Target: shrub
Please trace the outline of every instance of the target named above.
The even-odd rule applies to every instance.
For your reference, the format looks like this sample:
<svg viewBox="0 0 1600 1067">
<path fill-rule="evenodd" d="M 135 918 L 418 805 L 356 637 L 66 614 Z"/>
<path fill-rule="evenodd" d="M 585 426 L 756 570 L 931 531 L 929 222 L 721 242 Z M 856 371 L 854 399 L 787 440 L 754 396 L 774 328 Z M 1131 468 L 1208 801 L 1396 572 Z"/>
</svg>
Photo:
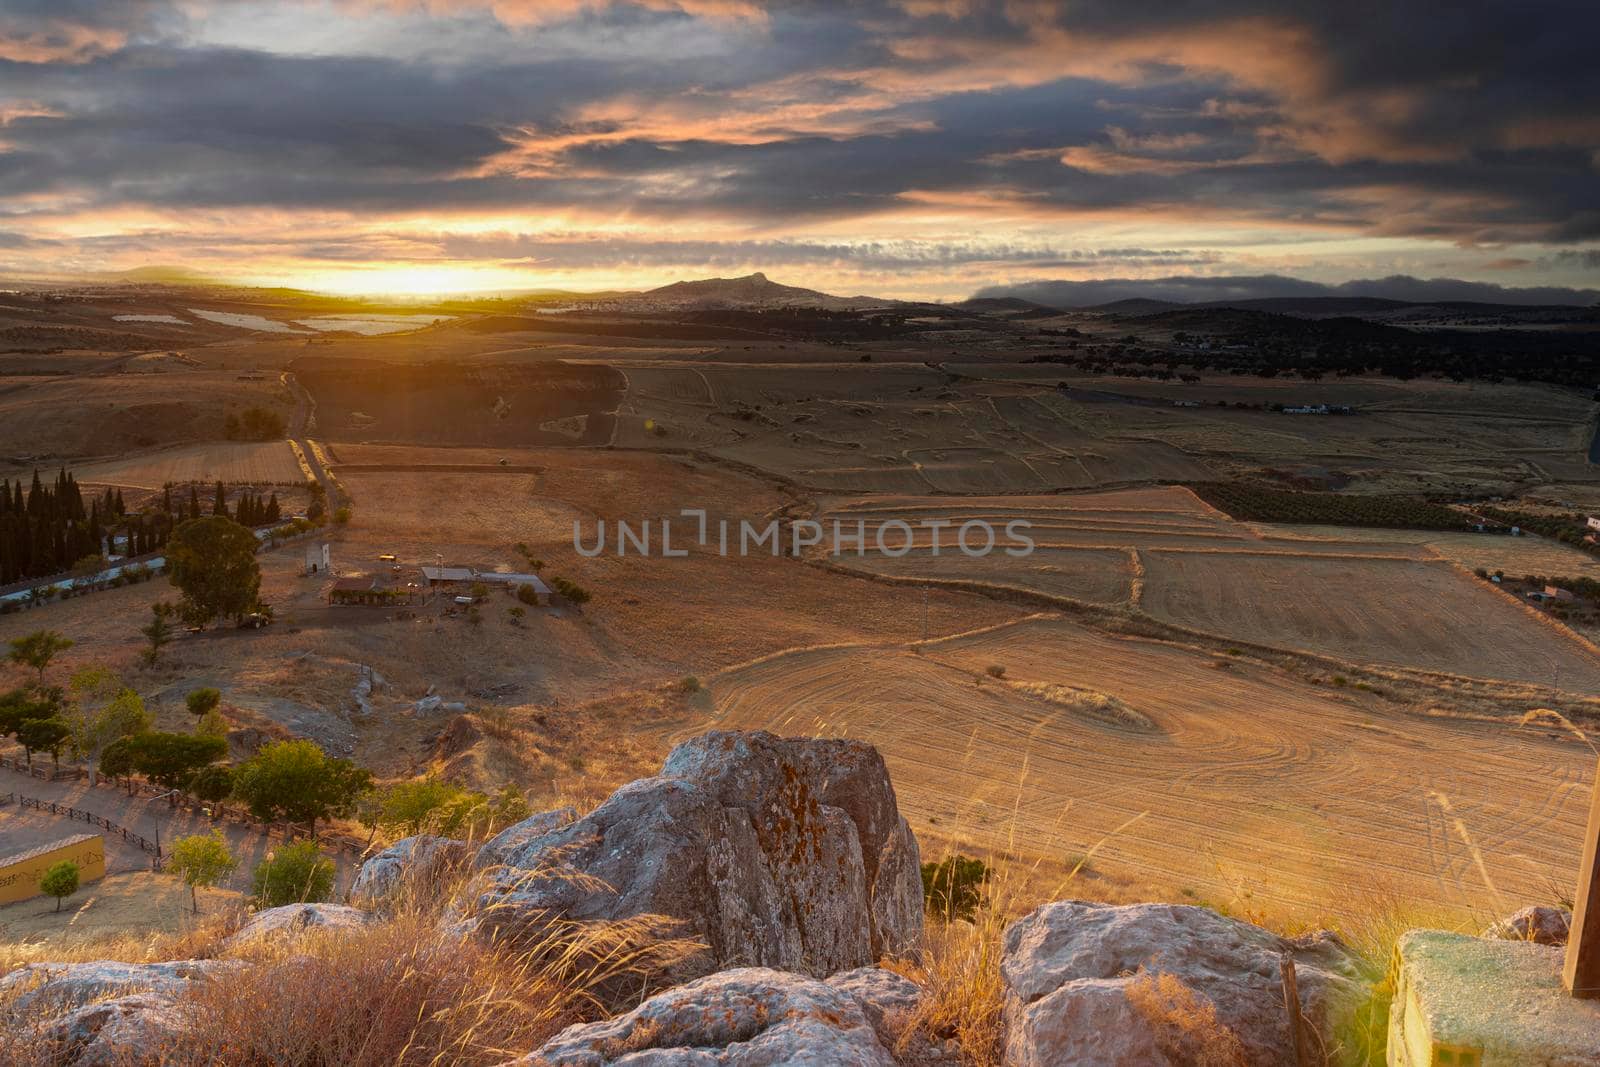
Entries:
<svg viewBox="0 0 1600 1067">
<path fill-rule="evenodd" d="M 314 842 L 302 841 L 284 845 L 271 853 L 255 868 L 252 878 L 252 890 L 257 906 L 264 908 L 276 907 L 293 903 L 327 901 L 330 897 L 334 882 L 335 868 L 333 862 L 320 852 Z"/>
<path fill-rule="evenodd" d="M 350 506 L 341 506 L 333 512 L 333 522 L 338 525 L 346 525 L 351 521 L 352 513 Z"/>
<path fill-rule="evenodd" d="M 680 691 L 685 694 L 692 694 L 700 692 L 703 687 L 701 682 L 696 676 L 690 675 L 680 680 L 678 687 Z"/>
<path fill-rule="evenodd" d="M 1002 665 L 992 664 L 985 668 L 985 673 L 991 677 L 996 679 L 1000 679 L 1004 677 L 1006 673 L 1006 667 Z"/>
<path fill-rule="evenodd" d="M 946 921 L 958 919 L 971 920 L 978 908 L 984 901 L 984 887 L 991 875 L 990 868 L 981 860 L 960 855 L 953 855 L 934 863 L 923 863 L 921 869 L 925 905 L 929 913 Z"/>
<path fill-rule="evenodd" d="M 538 605 L 538 595 L 536 589 L 530 584 L 520 584 L 516 586 L 515 593 L 516 598 L 522 603 L 527 605 L 534 606 Z"/>
<path fill-rule="evenodd" d="M 583 587 L 561 576 L 554 576 L 550 582 L 551 587 L 566 600 L 579 606 L 591 600 L 591 594 Z"/>
</svg>

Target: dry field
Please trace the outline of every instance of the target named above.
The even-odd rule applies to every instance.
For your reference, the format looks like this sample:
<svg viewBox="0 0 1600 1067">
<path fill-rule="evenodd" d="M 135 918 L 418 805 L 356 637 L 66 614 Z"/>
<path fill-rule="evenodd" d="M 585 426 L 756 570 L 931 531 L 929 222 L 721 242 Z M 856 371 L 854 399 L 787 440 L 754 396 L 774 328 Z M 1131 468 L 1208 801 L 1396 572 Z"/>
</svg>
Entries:
<svg viewBox="0 0 1600 1067">
<path fill-rule="evenodd" d="M 1090 429 L 1048 404 L 1048 388 L 964 382 L 918 362 L 897 364 L 779 365 L 627 365 L 628 386 L 616 442 L 631 447 L 696 447 L 770 471 L 828 492 L 1026 492 L 1117 483 L 1206 478 L 1215 473 L 1203 462 L 1166 443 L 1127 438 L 1114 425 Z M 647 419 L 665 431 L 660 436 L 645 429 Z"/>
<path fill-rule="evenodd" d="M 1485 536 L 1468 532 L 1369 529 L 1345 527 L 1305 526 L 1250 523 L 1249 528 L 1272 540 L 1302 542 L 1310 548 L 1329 542 L 1352 543 L 1376 543 L 1391 547 L 1403 544 L 1421 546 L 1437 557 L 1452 561 L 1468 569 L 1503 570 L 1507 575 L 1582 576 L 1600 579 L 1600 558 L 1558 541 L 1536 536 Z"/>
<path fill-rule="evenodd" d="M 1600 685 L 1600 657 L 1592 644 L 1473 577 L 1453 560 L 1522 558 L 1527 566 L 1506 568 L 1514 574 L 1538 569 L 1531 561 L 1563 564 L 1540 572 L 1574 573 L 1565 567 L 1583 554 L 1543 539 L 1310 527 L 1233 523 L 1183 489 L 1163 488 L 1048 496 L 971 498 L 960 502 L 928 497 L 859 497 L 826 501 L 822 518 L 850 530 L 863 521 L 870 537 L 866 556 L 849 550 L 834 559 L 841 566 L 878 573 L 1018 587 L 1095 604 L 1121 604 L 1160 621 L 1232 640 L 1360 663 L 1494 679 L 1555 683 L 1572 692 L 1590 692 Z M 1029 556 L 968 558 L 953 548 L 954 526 L 982 518 L 998 529 L 1013 518 L 1026 518 L 1037 549 Z M 916 552 L 897 558 L 879 553 L 870 539 L 881 523 L 897 518 L 914 524 L 934 519 L 950 522 L 939 557 L 927 546 L 932 534 L 919 533 Z M 885 543 L 898 546 L 902 535 L 886 530 Z"/>
<path fill-rule="evenodd" d="M 253 405 L 275 408 L 287 416 L 289 410 L 275 376 L 259 381 L 239 381 L 235 373 L 208 366 L 202 369 L 187 368 L 160 374 L 81 373 L 42 380 L 26 380 L 0 389 L 0 456 L 109 457 L 167 445 L 221 439 L 225 412 Z"/>
<path fill-rule="evenodd" d="M 1584 478 L 1590 412 L 1586 401 L 1567 392 L 1533 384 L 1497 386 L 1359 379 L 1312 383 L 1211 377 L 1195 385 L 1066 375 L 1060 367 L 1019 364 L 950 364 L 948 374 L 915 364 L 751 365 L 628 363 L 629 384 L 615 442 L 632 447 L 702 447 L 825 491 L 979 493 L 1040 491 L 1194 479 L 1273 468 L 1352 475 L 1356 489 L 1416 491 L 1467 485 L 1490 488 Z M 1355 405 L 1360 412 L 1352 417 L 1293 416 L 1221 405 L 1320 402 Z M 664 429 L 664 437 L 646 430 L 646 419 Z"/>
<path fill-rule="evenodd" d="M 1349 379 L 1315 382 L 1208 375 L 1199 383 L 1162 383 L 1148 380 L 1077 375 L 1062 367 L 951 364 L 951 369 L 981 378 L 997 389 L 1031 385 L 1035 402 L 1092 433 L 1165 443 L 1218 470 L 1239 474 L 1266 467 L 1338 470 L 1355 475 L 1357 489 L 1411 491 L 1467 484 L 1487 488 L 1593 477 L 1584 460 L 1591 428 L 1592 404 L 1573 392 L 1543 385 Z M 1239 402 L 1250 405 L 1320 403 L 1354 405 L 1359 411 L 1352 417 L 1297 416 L 1231 407 Z M 1177 400 L 1198 406 L 1174 408 Z"/>
<path fill-rule="evenodd" d="M 1562 627 L 1543 621 L 1512 599 L 1447 564 L 1371 558 L 1332 558 L 1153 551 L 1142 553 L 1146 570 L 1142 608 L 1157 619 L 1228 638 L 1325 655 L 1353 662 L 1390 665 L 1478 677 L 1542 682 L 1575 692 L 1591 692 L 1600 686 L 1600 655 Z"/>
<path fill-rule="evenodd" d="M 287 441 L 231 442 L 186 446 L 73 467 L 79 482 L 156 489 L 170 483 L 222 481 L 231 484 L 267 485 L 280 484 L 301 485 L 306 480 Z"/>
<path fill-rule="evenodd" d="M 716 710 L 705 725 L 863 738 L 885 752 L 902 806 L 920 835 L 953 836 L 973 849 L 1010 847 L 1057 862 L 1093 851 L 1091 866 L 1109 882 L 1135 885 L 1167 899 L 1205 899 L 1241 908 L 1318 908 L 1354 885 L 1491 913 L 1527 899 L 1542 899 L 1549 881 L 1565 882 L 1579 842 L 1594 754 L 1562 732 L 1513 725 L 1521 707 L 1506 707 L 1508 723 L 1412 714 L 1372 694 L 1320 685 L 1257 663 L 1217 659 L 1180 646 L 1103 634 L 1059 620 L 1037 619 L 925 645 L 920 653 L 892 646 L 796 651 L 709 679 Z M 1471 846 L 1482 849 L 1488 882 L 1472 860 Z M 991 664 L 1006 668 L 1003 681 L 985 674 Z M 1072 892 L 1096 893 L 1092 878 Z"/>
<path fill-rule="evenodd" d="M 50 946 L 56 949 L 98 942 L 181 932 L 194 924 L 189 891 L 176 877 L 147 871 L 111 874 L 97 882 L 85 883 L 76 895 L 66 899 L 60 912 L 56 912 L 54 898 L 42 897 L 0 906 L 0 941 L 13 946 Z M 235 890 L 204 888 L 197 892 L 202 912 L 208 914 L 243 904 L 243 894 Z"/>
</svg>

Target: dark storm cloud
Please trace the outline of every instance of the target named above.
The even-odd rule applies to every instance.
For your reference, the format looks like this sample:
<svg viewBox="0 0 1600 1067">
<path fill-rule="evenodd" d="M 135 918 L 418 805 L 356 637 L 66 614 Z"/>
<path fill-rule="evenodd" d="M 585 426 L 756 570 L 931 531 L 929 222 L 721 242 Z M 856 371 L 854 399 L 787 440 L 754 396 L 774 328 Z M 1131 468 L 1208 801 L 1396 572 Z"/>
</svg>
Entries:
<svg viewBox="0 0 1600 1067">
<path fill-rule="evenodd" d="M 1186 303 L 1293 297 L 1370 297 L 1421 302 L 1458 301 L 1537 305 L 1542 304 L 1590 305 L 1600 301 L 1600 289 L 1579 289 L 1560 287 L 1511 287 L 1446 278 L 1422 279 L 1401 275 L 1327 285 L 1279 275 L 1229 276 L 1185 276 L 1154 278 L 1106 278 L 1083 281 L 1042 281 L 987 287 L 974 294 L 978 297 L 1018 297 L 1054 307 L 1069 308 L 1089 307 L 1120 300 L 1140 298 Z"/>
<path fill-rule="evenodd" d="M 482 2 L 438 0 L 427 8 L 450 48 L 393 55 L 330 39 L 309 50 L 218 48 L 204 42 L 202 7 L 155 2 L 13 0 L 0 15 L 0 110 L 20 108 L 0 129 L 0 199 L 69 198 L 81 211 L 127 206 L 446 213 L 567 211 L 644 220 L 704 217 L 770 226 L 895 212 L 927 198 L 975 217 L 994 207 L 1056 227 L 1082 215 L 1324 228 L 1461 243 L 1586 242 L 1600 233 L 1600 69 L 1589 53 L 1600 16 L 1592 3 L 1420 5 L 1202 0 L 1180 6 L 1107 0 L 944 5 L 776 3 L 747 18 L 732 4 L 559 4 L 560 16 L 502 0 L 494 14 L 552 20 L 536 32 L 508 31 Z M 379 23 L 404 5 L 341 0 L 340 12 Z M 705 55 L 682 60 L 659 45 L 689 35 L 705 42 Z M 594 48 L 562 51 L 561 40 L 592 40 Z"/>
</svg>

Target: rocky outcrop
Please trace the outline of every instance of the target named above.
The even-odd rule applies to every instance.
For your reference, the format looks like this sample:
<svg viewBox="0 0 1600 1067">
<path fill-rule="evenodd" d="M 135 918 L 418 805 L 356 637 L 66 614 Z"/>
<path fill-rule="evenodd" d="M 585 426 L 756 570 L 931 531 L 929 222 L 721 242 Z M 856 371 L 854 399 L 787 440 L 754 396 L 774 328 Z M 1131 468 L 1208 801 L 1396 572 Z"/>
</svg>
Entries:
<svg viewBox="0 0 1600 1067">
<path fill-rule="evenodd" d="M 743 968 L 720 972 L 659 994 L 618 1019 L 568 1028 L 536 1052 L 515 1062 L 522 1067 L 602 1067 L 619 1063 L 668 1067 L 893 1067 L 895 1062 L 852 995 L 808 977 L 761 968 Z"/>
<path fill-rule="evenodd" d="M 180 989 L 189 981 L 201 979 L 231 968 L 233 964 L 209 960 L 182 960 L 159 963 L 136 964 L 113 961 L 66 963 L 43 962 L 26 964 L 0 977 L 0 1000 L 11 1010 L 36 1012 L 81 1006 L 95 1001 L 137 992 L 169 993 Z"/>
<path fill-rule="evenodd" d="M 36 1039 L 42 1048 L 48 1048 L 57 1062 L 78 1067 L 124 1067 L 128 1065 L 153 1062 L 151 1051 L 182 1031 L 183 1025 L 179 1012 L 172 997 L 155 994 L 131 994 L 126 996 L 85 1005 L 49 1021 L 36 1031 Z"/>
<path fill-rule="evenodd" d="M 782 739 L 770 734 L 714 731 L 681 744 L 669 755 L 660 776 L 625 785 L 590 815 L 501 852 L 504 866 L 491 872 L 492 886 L 481 902 L 484 922 L 495 930 L 560 920 L 611 920 L 651 914 L 674 919 L 678 934 L 704 942 L 707 950 L 677 964 L 671 977 L 682 980 L 727 967 L 758 966 L 823 976 L 917 950 L 923 930 L 918 845 L 899 812 L 883 760 L 870 745 L 840 740 Z"/>
<path fill-rule="evenodd" d="M 1154 904 L 1117 907 L 1070 900 L 1041 907 L 1006 930 L 1001 970 L 1005 991 L 1006 1063 L 1022 1067 L 1068 1064 L 1111 1067 L 1186 1063 L 1172 1043 L 1170 1020 L 1162 1018 L 1162 1006 L 1132 987 L 1144 976 L 1171 975 L 1193 997 L 1215 1006 L 1215 1021 L 1237 1038 L 1245 1063 L 1267 1067 L 1296 1062 L 1280 982 L 1280 957 L 1287 952 L 1295 960 L 1303 1015 L 1325 1034 L 1363 995 L 1361 977 L 1350 955 L 1330 934 L 1290 941 L 1261 928 L 1198 907 Z"/>
<path fill-rule="evenodd" d="M 506 863 L 509 858 L 522 852 L 527 846 L 545 836 L 577 820 L 578 814 L 574 807 L 567 806 L 534 815 L 505 829 L 487 842 L 478 852 L 474 861 L 474 867 L 483 868 Z"/>
<path fill-rule="evenodd" d="M 225 949 L 237 949 L 268 938 L 280 943 L 285 939 L 299 936 L 309 931 L 347 929 L 359 927 L 371 920 L 369 912 L 351 906 L 322 903 L 304 903 L 287 905 L 262 911 L 256 914 L 239 930 L 222 943 Z"/>
<path fill-rule="evenodd" d="M 419 835 L 402 839 L 366 861 L 362 866 L 350 890 L 350 900 L 370 906 L 385 903 L 394 899 L 407 884 L 424 885 L 434 877 L 444 875 L 464 865 L 473 851 L 467 842 L 431 835 Z"/>
<path fill-rule="evenodd" d="M 847 995 L 861 1008 L 883 1048 L 895 1051 L 911 1027 L 923 998 L 923 987 L 905 976 L 876 966 L 863 966 L 828 978 L 827 985 Z M 922 1065 L 942 1061 L 942 1049 L 914 1048 L 910 1058 Z"/>
<path fill-rule="evenodd" d="M 29 1042 L 47 1051 L 56 1062 L 84 1067 L 143 1062 L 142 1055 L 181 1026 L 175 1000 L 189 982 L 221 978 L 241 964 L 231 961 L 186 960 L 147 964 L 100 961 L 68 964 L 38 963 L 25 965 L 0 978 L 0 1026 L 13 1036 L 26 1034 Z"/>
<path fill-rule="evenodd" d="M 1568 940 L 1572 913 L 1566 909 L 1547 906 L 1529 906 L 1490 927 L 1483 936 L 1505 940 L 1528 941 L 1545 945 L 1565 945 Z"/>
</svg>

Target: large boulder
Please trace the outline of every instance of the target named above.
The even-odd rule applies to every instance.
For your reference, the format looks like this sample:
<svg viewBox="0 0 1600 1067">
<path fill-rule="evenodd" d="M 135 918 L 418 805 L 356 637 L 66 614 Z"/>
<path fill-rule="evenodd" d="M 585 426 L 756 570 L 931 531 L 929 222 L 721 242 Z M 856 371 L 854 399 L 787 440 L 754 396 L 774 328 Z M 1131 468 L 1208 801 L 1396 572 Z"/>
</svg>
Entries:
<svg viewBox="0 0 1600 1067">
<path fill-rule="evenodd" d="M 480 848 L 474 861 L 474 866 L 481 868 L 507 863 L 508 858 L 518 854 L 533 842 L 577 820 L 578 814 L 574 807 L 567 806 L 533 815 L 503 830 Z"/>
<path fill-rule="evenodd" d="M 740 968 L 717 973 L 656 995 L 618 1019 L 569 1027 L 539 1050 L 515 1062 L 522 1067 L 606 1067 L 615 1063 L 636 1067 L 893 1067 L 894 1061 L 853 996 L 811 978 L 762 968 Z"/>
<path fill-rule="evenodd" d="M 322 903 L 298 903 L 264 910 L 253 915 L 243 927 L 224 941 L 223 948 L 235 950 L 269 939 L 277 945 L 311 931 L 340 930 L 362 927 L 371 919 L 370 913 L 352 906 Z"/>
<path fill-rule="evenodd" d="M 47 1051 L 51 1062 L 87 1067 L 155 1062 L 154 1049 L 182 1026 L 176 998 L 189 983 L 223 976 L 242 965 L 233 961 L 188 960 L 146 964 L 131 964 L 114 961 L 28 964 L 0 977 L 0 1027 L 11 1041 L 25 1039 L 32 1047 Z"/>
<path fill-rule="evenodd" d="M 758 966 L 823 976 L 918 950 L 922 931 L 922 895 L 917 844 L 898 808 L 885 766 L 874 748 L 856 741 L 777 738 L 771 734 L 715 731 L 680 744 L 669 756 L 660 776 L 625 785 L 587 817 L 506 850 L 481 902 L 482 923 L 495 931 L 562 920 L 614 920 L 646 915 L 666 916 L 679 936 L 697 939 L 708 948 L 674 966 L 671 977 L 680 981 L 728 967 Z"/>
<path fill-rule="evenodd" d="M 433 876 L 446 874 L 464 865 L 473 850 L 467 842 L 431 835 L 419 835 L 402 839 L 369 859 L 363 864 L 350 890 L 350 898 L 354 901 L 371 904 L 388 903 L 409 883 L 416 884 L 424 882 Z"/>
<path fill-rule="evenodd" d="M 175 993 L 191 981 L 206 978 L 238 967 L 235 963 L 211 960 L 185 960 L 140 964 L 105 960 L 74 963 L 43 962 L 26 964 L 0 977 L 0 1004 L 13 1011 L 27 1011 L 37 1014 L 76 1008 L 94 1002 L 134 993 Z"/>
<path fill-rule="evenodd" d="M 1007 1063 L 1022 1067 L 1070 1064 L 1086 1067 L 1141 1067 L 1188 1062 L 1182 1042 L 1238 1043 L 1246 1064 L 1273 1067 L 1296 1060 L 1283 999 L 1279 966 L 1284 953 L 1294 958 L 1303 1015 L 1331 1041 L 1331 1029 L 1362 999 L 1365 989 L 1356 962 L 1330 933 L 1290 941 L 1259 927 L 1194 906 L 1150 904 L 1122 907 L 1068 900 L 1046 905 L 1013 924 L 1006 932 L 1002 962 Z M 1214 1020 L 1233 1037 L 1195 1025 L 1193 1007 L 1214 1006 Z"/>
</svg>

